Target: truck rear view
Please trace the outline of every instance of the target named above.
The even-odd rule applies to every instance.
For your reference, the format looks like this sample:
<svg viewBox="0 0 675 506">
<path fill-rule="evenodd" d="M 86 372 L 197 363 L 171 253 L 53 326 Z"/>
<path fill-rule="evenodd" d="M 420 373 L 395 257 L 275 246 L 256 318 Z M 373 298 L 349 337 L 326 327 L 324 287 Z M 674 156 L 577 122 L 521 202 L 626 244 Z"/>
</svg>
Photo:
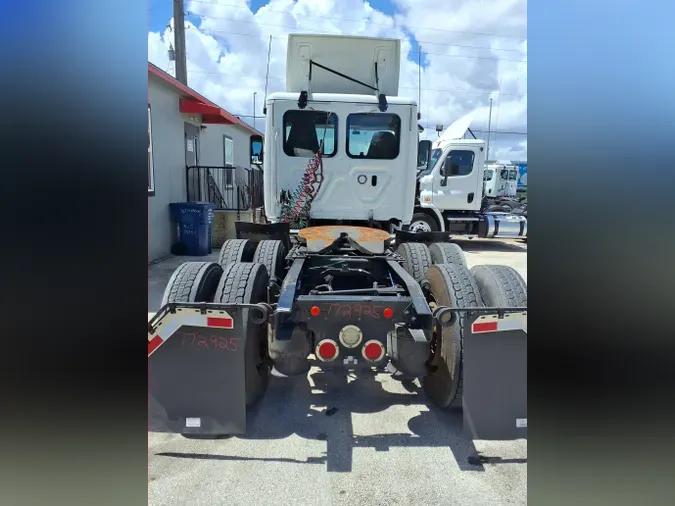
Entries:
<svg viewBox="0 0 675 506">
<path fill-rule="evenodd" d="M 289 209 L 298 211 L 305 205 L 306 214 L 316 224 L 340 221 L 362 224 L 369 222 L 387 230 L 392 226 L 410 222 L 414 201 L 415 173 L 409 169 L 415 166 L 417 154 L 417 106 L 414 100 L 397 96 L 401 49 L 400 40 L 302 34 L 289 36 L 286 84 L 286 92 L 272 93 L 267 99 L 264 175 L 266 216 L 273 222 L 288 221 Z M 310 160 L 320 151 L 322 178 L 313 191 L 307 188 L 307 171 Z M 309 193 L 314 193 L 315 199 L 304 198 Z M 307 219 L 291 228 L 307 224 Z"/>
</svg>

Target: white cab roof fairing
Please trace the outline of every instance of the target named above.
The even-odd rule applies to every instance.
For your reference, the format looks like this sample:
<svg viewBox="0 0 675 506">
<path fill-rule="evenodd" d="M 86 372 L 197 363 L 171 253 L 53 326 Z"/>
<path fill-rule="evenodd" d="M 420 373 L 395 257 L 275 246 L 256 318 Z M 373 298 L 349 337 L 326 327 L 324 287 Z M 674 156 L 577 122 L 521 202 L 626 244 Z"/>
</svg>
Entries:
<svg viewBox="0 0 675 506">
<path fill-rule="evenodd" d="M 327 35 L 289 34 L 288 39 L 286 75 L 286 91 L 298 93 L 302 91 L 328 93 L 365 94 L 370 90 L 366 87 L 313 65 L 311 83 L 309 82 L 310 60 L 316 63 L 374 87 L 376 86 L 375 71 L 375 62 L 377 62 L 377 73 L 379 80 L 379 91 L 388 97 L 398 95 L 400 71 L 401 42 L 397 39 Z M 373 96 L 377 93 L 372 89 Z"/>
<path fill-rule="evenodd" d="M 350 94 L 332 93 L 311 93 L 308 98 L 308 102 L 311 106 L 311 102 L 338 102 L 347 103 L 372 104 L 375 108 L 378 104 L 377 96 L 371 95 Z M 267 102 L 280 101 L 292 101 L 297 102 L 299 97 L 299 93 L 289 92 L 275 92 L 268 95 Z M 416 100 L 411 98 L 394 96 L 390 98 L 388 95 L 387 100 L 388 104 L 395 105 L 417 105 Z"/>
<path fill-rule="evenodd" d="M 444 130 L 438 139 L 434 140 L 431 149 L 442 148 L 450 141 L 462 138 L 471 124 L 478 110 L 474 110 L 461 117 Z"/>
</svg>

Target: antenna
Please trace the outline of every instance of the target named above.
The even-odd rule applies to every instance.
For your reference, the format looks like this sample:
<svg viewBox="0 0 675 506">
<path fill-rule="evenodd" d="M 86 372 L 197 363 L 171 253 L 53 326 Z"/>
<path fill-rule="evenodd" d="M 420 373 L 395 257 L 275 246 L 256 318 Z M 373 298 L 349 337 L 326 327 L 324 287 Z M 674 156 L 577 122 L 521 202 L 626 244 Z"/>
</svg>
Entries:
<svg viewBox="0 0 675 506">
<path fill-rule="evenodd" d="M 421 109 L 421 57 L 422 47 L 418 45 L 418 108 L 417 119 L 420 120 L 421 118 L 420 107 Z"/>
<path fill-rule="evenodd" d="M 272 39 L 272 35 L 270 35 L 268 47 L 267 66 L 266 72 L 265 89 L 265 94 L 263 110 L 263 114 L 266 115 L 267 110 L 266 105 L 267 93 L 268 89 L 269 71 L 270 63 L 271 49 Z"/>
</svg>

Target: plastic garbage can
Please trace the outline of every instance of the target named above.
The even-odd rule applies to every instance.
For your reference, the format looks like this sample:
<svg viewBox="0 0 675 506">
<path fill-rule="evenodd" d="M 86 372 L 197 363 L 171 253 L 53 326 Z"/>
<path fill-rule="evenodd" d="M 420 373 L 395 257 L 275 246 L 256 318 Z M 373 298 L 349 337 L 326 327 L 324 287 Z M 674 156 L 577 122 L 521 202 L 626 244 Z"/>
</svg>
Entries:
<svg viewBox="0 0 675 506">
<path fill-rule="evenodd" d="M 170 203 L 170 209 L 172 218 L 178 227 L 178 236 L 179 248 L 175 248 L 186 255 L 191 256 L 206 256 L 212 252 L 212 246 L 211 244 L 215 205 L 207 202 L 194 202 L 188 203 L 183 202 L 179 203 Z"/>
</svg>

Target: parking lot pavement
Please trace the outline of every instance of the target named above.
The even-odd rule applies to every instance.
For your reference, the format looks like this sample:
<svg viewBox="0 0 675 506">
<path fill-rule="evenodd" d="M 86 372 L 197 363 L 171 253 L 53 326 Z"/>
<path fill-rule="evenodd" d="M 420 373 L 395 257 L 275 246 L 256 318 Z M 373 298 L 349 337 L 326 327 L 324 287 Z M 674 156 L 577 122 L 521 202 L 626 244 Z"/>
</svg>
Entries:
<svg viewBox="0 0 675 506">
<path fill-rule="evenodd" d="M 387 374 L 354 379 L 350 376 L 325 374 L 313 367 L 306 378 L 272 378 L 268 392 L 259 405 L 249 414 L 247 436 L 215 440 L 194 440 L 171 434 L 149 432 L 150 470 L 149 503 L 154 506 L 184 504 L 197 505 L 336 505 L 359 504 L 369 505 L 414 504 L 525 505 L 527 493 L 527 441 L 523 440 L 501 442 L 471 441 L 463 434 L 460 414 L 442 412 L 429 405 L 417 382 L 406 384 L 392 380 Z M 491 263 L 510 265 L 526 277 L 526 245 L 518 242 L 484 241 L 461 241 L 469 266 Z M 173 258 L 150 268 L 149 311 L 157 311 L 164 287 L 173 270 L 186 258 Z M 475 462 L 479 453 L 488 463 Z"/>
</svg>

